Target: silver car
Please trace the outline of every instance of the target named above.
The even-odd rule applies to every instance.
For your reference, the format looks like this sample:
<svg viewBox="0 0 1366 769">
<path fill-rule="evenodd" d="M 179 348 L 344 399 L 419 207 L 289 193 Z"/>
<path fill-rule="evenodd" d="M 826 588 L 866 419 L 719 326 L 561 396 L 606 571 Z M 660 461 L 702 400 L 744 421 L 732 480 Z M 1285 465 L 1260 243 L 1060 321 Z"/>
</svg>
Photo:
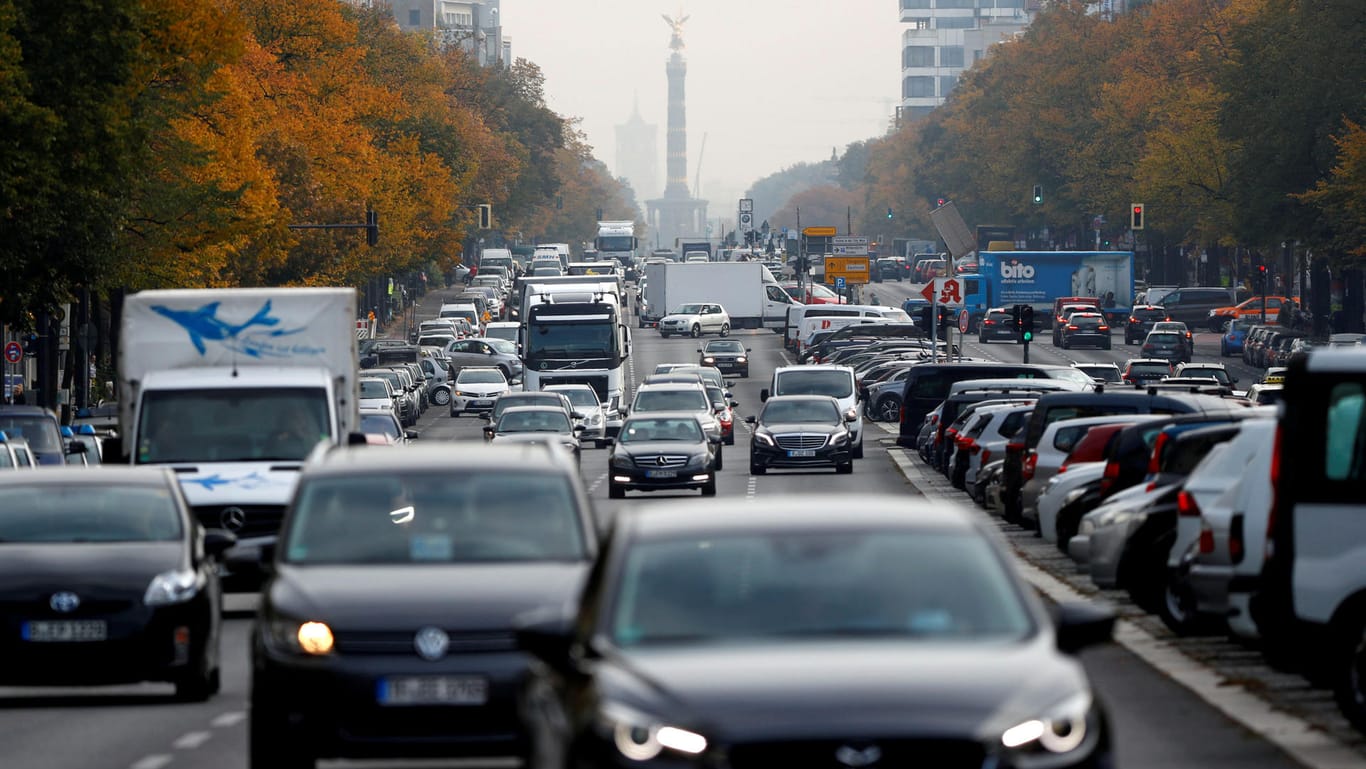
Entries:
<svg viewBox="0 0 1366 769">
<path fill-rule="evenodd" d="M 591 386 L 584 384 L 560 384 L 543 387 L 544 391 L 560 393 L 568 397 L 577 413 L 583 416 L 578 422 L 584 428 L 580 436 L 580 440 L 592 440 L 597 448 L 602 448 L 606 437 L 606 414 L 596 392 Z"/>
<path fill-rule="evenodd" d="M 446 346 L 445 353 L 450 368 L 452 372 L 468 367 L 494 367 L 502 370 L 504 377 L 510 381 L 520 378 L 523 372 L 523 364 L 517 353 L 516 345 L 508 340 L 485 337 L 476 337 L 452 342 Z"/>
</svg>

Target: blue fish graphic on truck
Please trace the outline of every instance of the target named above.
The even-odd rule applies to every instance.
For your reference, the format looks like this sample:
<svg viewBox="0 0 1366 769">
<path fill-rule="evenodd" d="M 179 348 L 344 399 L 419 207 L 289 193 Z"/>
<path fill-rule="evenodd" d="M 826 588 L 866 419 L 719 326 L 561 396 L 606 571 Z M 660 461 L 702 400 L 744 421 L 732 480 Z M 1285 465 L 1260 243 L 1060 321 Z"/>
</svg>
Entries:
<svg viewBox="0 0 1366 769">
<path fill-rule="evenodd" d="M 271 316 L 271 301 L 267 299 L 263 306 L 249 319 L 243 323 L 234 325 L 217 317 L 220 302 L 212 302 L 194 310 L 181 310 L 154 304 L 151 309 L 178 324 L 187 332 L 192 342 L 202 356 L 206 353 L 205 340 L 220 342 L 231 350 L 254 357 L 285 355 L 268 342 L 243 337 L 243 332 L 253 327 L 272 327 L 280 324 L 280 319 Z M 298 333 L 304 328 L 292 329 L 277 329 L 266 332 L 260 332 L 254 336 L 278 337 Z"/>
</svg>

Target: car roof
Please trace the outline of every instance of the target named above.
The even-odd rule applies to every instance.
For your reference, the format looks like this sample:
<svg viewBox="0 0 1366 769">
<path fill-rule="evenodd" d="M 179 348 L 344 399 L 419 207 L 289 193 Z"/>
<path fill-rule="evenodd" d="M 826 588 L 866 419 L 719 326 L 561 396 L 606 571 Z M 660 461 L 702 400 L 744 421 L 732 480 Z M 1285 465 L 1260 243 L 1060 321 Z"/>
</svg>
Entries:
<svg viewBox="0 0 1366 769">
<path fill-rule="evenodd" d="M 0 488 L 17 485 L 69 486 L 74 485 L 141 485 L 150 487 L 175 485 L 174 473 L 167 468 L 158 466 L 150 467 L 144 466 L 138 467 L 114 464 L 100 464 L 102 465 L 44 466 L 41 472 L 27 473 L 0 473 Z"/>
<path fill-rule="evenodd" d="M 629 529 L 632 539 L 669 539 L 681 536 L 773 531 L 834 532 L 861 529 L 892 529 L 910 532 L 931 530 L 954 531 L 969 534 L 982 531 L 965 509 L 951 502 L 917 500 L 912 504 L 913 514 L 907 515 L 907 503 L 904 497 L 889 495 L 861 496 L 857 506 L 849 507 L 847 497 L 830 494 L 815 494 L 798 497 L 756 498 L 746 505 L 744 515 L 735 515 L 732 508 L 707 501 L 652 502 L 648 508 L 636 507 L 622 511 L 621 524 Z M 841 510 L 840 515 L 831 515 L 831 510 Z"/>
<path fill-rule="evenodd" d="M 454 466 L 464 470 L 491 470 L 502 469 L 524 473 L 540 472 L 572 475 L 572 459 L 541 444 L 492 444 L 477 442 L 432 441 L 425 444 L 419 443 L 394 452 L 375 452 L 363 446 L 342 446 L 329 449 L 310 458 L 303 471 L 303 476 L 372 474 L 381 475 L 402 472 L 449 472 Z"/>
<path fill-rule="evenodd" d="M 648 376 L 646 381 L 637 387 L 637 393 L 646 390 L 654 391 L 673 390 L 701 390 L 705 387 L 702 379 L 690 380 L 650 381 Z"/>
</svg>

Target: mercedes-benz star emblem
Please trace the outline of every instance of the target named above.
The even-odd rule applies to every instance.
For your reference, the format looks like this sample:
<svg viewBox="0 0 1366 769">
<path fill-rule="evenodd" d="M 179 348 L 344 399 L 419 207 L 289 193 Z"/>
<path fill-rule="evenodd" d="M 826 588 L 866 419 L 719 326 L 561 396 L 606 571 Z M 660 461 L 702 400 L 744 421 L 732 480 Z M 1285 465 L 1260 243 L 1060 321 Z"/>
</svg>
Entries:
<svg viewBox="0 0 1366 769">
<path fill-rule="evenodd" d="M 220 522 L 223 528 L 232 532 L 238 532 L 245 526 L 246 520 L 246 513 L 241 507 L 232 506 L 223 509 L 220 515 Z"/>
<path fill-rule="evenodd" d="M 439 628 L 431 627 L 424 627 L 417 632 L 414 642 L 416 650 L 423 659 L 430 661 L 438 660 L 444 657 L 449 647 L 450 640 L 448 634 Z"/>
<path fill-rule="evenodd" d="M 668 464 L 668 459 L 663 456 L 658 456 L 656 462 L 658 466 L 664 466 Z"/>
<path fill-rule="evenodd" d="M 850 745 L 844 745 L 837 749 L 835 756 L 836 760 L 842 765 L 855 768 L 868 767 L 878 763 L 882 757 L 882 750 L 874 744 L 861 748 L 857 748 Z"/>
<path fill-rule="evenodd" d="M 81 600 L 75 593 L 68 591 L 62 591 L 53 594 L 50 599 L 50 605 L 53 610 L 60 613 L 69 613 L 74 611 L 80 606 Z"/>
</svg>

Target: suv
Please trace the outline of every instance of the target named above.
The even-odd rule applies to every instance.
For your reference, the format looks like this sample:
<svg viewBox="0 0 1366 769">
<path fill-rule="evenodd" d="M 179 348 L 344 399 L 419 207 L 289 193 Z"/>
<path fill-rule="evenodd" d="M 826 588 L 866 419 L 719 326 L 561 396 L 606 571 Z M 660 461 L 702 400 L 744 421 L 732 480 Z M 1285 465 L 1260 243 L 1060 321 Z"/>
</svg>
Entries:
<svg viewBox="0 0 1366 769">
<path fill-rule="evenodd" d="M 40 406 L 22 405 L 0 405 L 0 430 L 6 433 L 11 440 L 22 439 L 30 449 L 33 462 L 38 465 L 65 465 L 65 455 L 69 451 L 61 435 L 57 418 L 54 413 Z"/>
<path fill-rule="evenodd" d="M 1014 323 L 1014 317 L 1009 311 L 1002 307 L 988 309 L 978 326 L 978 340 L 980 344 L 986 344 L 994 340 L 1002 340 L 1020 344 L 1020 334 Z"/>
<path fill-rule="evenodd" d="M 1070 316 L 1065 324 L 1059 324 L 1061 331 L 1061 348 L 1068 349 L 1080 345 L 1094 345 L 1106 350 L 1111 349 L 1110 326 L 1102 314 L 1094 312 L 1075 312 Z"/>
<path fill-rule="evenodd" d="M 1211 287 L 1183 287 L 1166 294 L 1159 303 L 1165 310 L 1171 320 L 1184 322 L 1189 326 L 1208 323 L 1210 311 L 1232 305 L 1236 301 L 1234 289 Z"/>
<path fill-rule="evenodd" d="M 760 394 L 761 401 L 767 401 L 770 396 L 801 395 L 823 395 L 833 397 L 838 401 L 841 412 L 855 411 L 856 419 L 848 425 L 852 447 L 851 454 L 854 459 L 862 458 L 864 453 L 862 408 L 859 401 L 853 368 L 847 366 L 825 365 L 809 366 L 783 366 L 775 369 L 769 388 L 763 389 Z"/>
<path fill-rule="evenodd" d="M 1053 344 L 1061 347 L 1063 331 L 1068 324 L 1072 315 L 1078 313 L 1088 313 L 1101 314 L 1100 308 L 1092 303 L 1062 303 L 1056 312 L 1052 328 Z"/>
<path fill-rule="evenodd" d="M 904 258 L 898 257 L 884 257 L 877 259 L 871 277 L 874 282 L 882 282 L 889 279 L 901 282 L 909 270 Z"/>
<path fill-rule="evenodd" d="M 1147 358 L 1162 359 L 1172 362 L 1187 362 L 1192 359 L 1183 335 L 1176 331 L 1152 331 L 1146 337 L 1141 348 L 1142 355 Z"/>
<path fill-rule="evenodd" d="M 1173 370 L 1170 361 L 1163 359 L 1155 359 L 1135 358 L 1126 362 L 1122 375 L 1123 381 L 1133 385 L 1144 385 L 1171 376 Z"/>
<path fill-rule="evenodd" d="M 1154 305 L 1138 305 L 1133 307 L 1126 322 L 1124 344 L 1129 345 L 1135 344 L 1146 337 L 1156 323 L 1170 320 L 1164 307 Z"/>
</svg>

